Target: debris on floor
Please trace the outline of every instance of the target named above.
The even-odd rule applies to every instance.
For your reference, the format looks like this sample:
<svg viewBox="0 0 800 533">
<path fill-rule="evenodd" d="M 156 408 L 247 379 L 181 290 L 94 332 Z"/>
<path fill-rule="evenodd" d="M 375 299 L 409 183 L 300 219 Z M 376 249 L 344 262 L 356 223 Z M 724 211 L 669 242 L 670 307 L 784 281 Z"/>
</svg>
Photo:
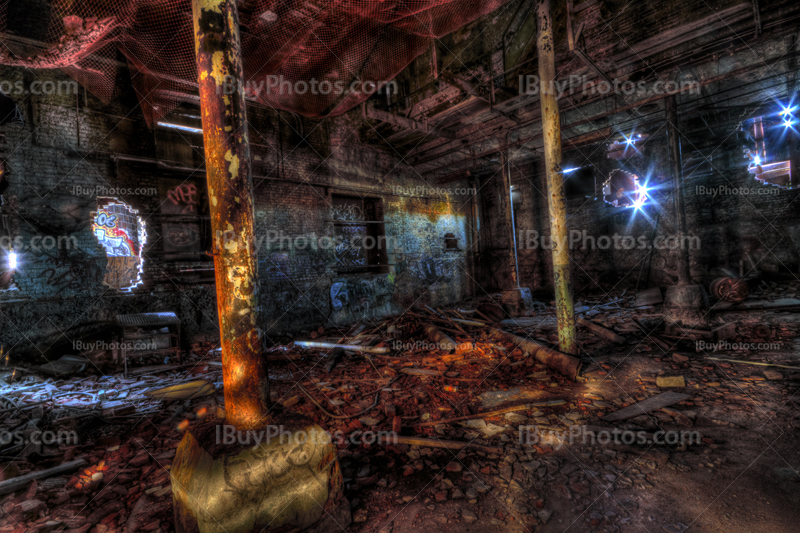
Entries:
<svg viewBox="0 0 800 533">
<path fill-rule="evenodd" d="M 272 403 L 317 422 L 335 438 L 355 524 L 378 524 L 388 519 L 387 505 L 421 503 L 418 513 L 437 522 L 540 527 L 582 511 L 577 517 L 590 530 L 625 531 L 646 503 L 629 489 L 651 489 L 663 469 L 681 472 L 719 468 L 727 431 L 751 426 L 747 412 L 729 411 L 733 405 L 779 414 L 780 406 L 800 384 L 800 367 L 777 351 L 774 357 L 761 352 L 750 361 L 744 347 L 709 352 L 736 355 L 737 359 L 715 357 L 696 347 L 714 340 L 705 331 L 665 326 L 652 310 L 639 310 L 634 295 L 582 303 L 595 326 L 579 330 L 582 371 L 574 378 L 545 364 L 534 352 L 554 350 L 553 307 L 494 324 L 471 309 L 423 309 L 401 317 L 341 328 L 318 328 L 314 341 L 297 340 L 268 348 Z M 182 433 L 198 421 L 224 417 L 220 349 L 195 345 L 182 364 L 130 368 L 128 379 L 119 374 L 103 376 L 68 355 L 53 364 L 69 368 L 69 377 L 59 378 L 41 368 L 5 367 L 0 427 L 5 434 L 74 435 L 74 442 L 3 443 L 0 506 L 7 522 L 1 531 L 172 531 L 169 468 Z M 726 314 L 730 345 L 765 323 L 752 313 L 740 318 Z M 784 343 L 796 337 L 797 321 L 787 320 L 759 334 Z M 654 444 L 664 431 L 678 431 L 684 440 Z M 671 348 L 666 350 L 647 333 L 658 330 Z M 607 441 L 613 433 L 637 435 L 632 441 Z M 757 389 L 762 399 L 756 403 L 750 391 Z"/>
</svg>

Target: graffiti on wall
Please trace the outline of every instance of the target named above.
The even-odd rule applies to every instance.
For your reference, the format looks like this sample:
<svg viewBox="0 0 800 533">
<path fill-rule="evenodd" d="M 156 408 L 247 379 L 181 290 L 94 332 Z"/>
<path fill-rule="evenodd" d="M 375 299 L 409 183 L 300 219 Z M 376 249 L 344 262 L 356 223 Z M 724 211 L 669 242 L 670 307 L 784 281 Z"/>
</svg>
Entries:
<svg viewBox="0 0 800 533">
<path fill-rule="evenodd" d="M 42 271 L 46 286 L 52 287 L 56 295 L 65 292 L 74 292 L 79 293 L 88 292 L 96 288 L 102 280 L 103 273 L 97 262 L 91 257 L 84 255 L 76 256 L 64 256 L 54 257 L 47 255 L 40 257 L 39 261 L 43 263 L 48 267 Z"/>
<path fill-rule="evenodd" d="M 449 259 L 439 256 L 425 257 L 412 264 L 410 268 L 416 275 L 423 284 L 430 285 L 441 282 L 448 282 L 452 280 L 456 266 L 454 259 Z"/>
<path fill-rule="evenodd" d="M 143 261 L 141 254 L 146 238 L 146 232 L 144 223 L 138 213 L 125 203 L 115 199 L 104 199 L 98 198 L 98 210 L 93 215 L 92 231 L 99 243 L 105 250 L 108 260 L 105 277 L 103 283 L 109 287 L 127 291 L 142 283 L 142 271 Z"/>
<path fill-rule="evenodd" d="M 293 254 L 289 252 L 272 252 L 267 256 L 260 259 L 259 268 L 260 275 L 272 282 L 287 282 L 290 287 L 294 283 L 307 280 L 314 281 L 325 274 L 329 261 L 329 255 L 310 253 Z"/>
<path fill-rule="evenodd" d="M 162 231 L 164 247 L 164 252 L 187 253 L 192 253 L 201 251 L 202 239 L 200 225 L 196 223 L 183 223 L 163 222 L 162 227 Z"/>
<path fill-rule="evenodd" d="M 329 215 L 332 220 L 349 222 L 352 221 L 359 221 L 363 220 L 363 211 L 360 206 L 353 203 L 344 203 L 336 205 L 331 205 L 329 208 Z"/>
<path fill-rule="evenodd" d="M 166 194 L 167 200 L 172 206 L 171 212 L 190 215 L 198 214 L 199 210 L 200 200 L 197 187 L 194 183 L 185 182 L 168 189 Z"/>
<path fill-rule="evenodd" d="M 136 255 L 137 245 L 137 237 L 135 233 L 123 227 L 125 223 L 119 214 L 109 212 L 109 207 L 99 211 L 95 214 L 92 230 L 101 245 L 105 249 L 107 256 L 112 257 L 132 256 Z"/>
<path fill-rule="evenodd" d="M 337 228 L 337 232 L 340 236 L 341 241 L 335 248 L 335 256 L 337 267 L 341 270 L 347 270 L 367 267 L 368 262 L 365 249 L 363 247 L 363 241 L 367 233 L 367 227 L 363 225 L 344 225 Z"/>
<path fill-rule="evenodd" d="M 272 252 L 266 259 L 266 263 L 265 274 L 268 279 L 275 281 L 289 280 L 290 268 L 289 253 L 285 252 Z"/>
<path fill-rule="evenodd" d="M 354 319 L 362 319 L 376 317 L 379 310 L 391 302 L 395 287 L 390 276 L 378 276 L 371 279 L 348 279 L 336 281 L 332 284 L 330 290 L 331 304 L 334 312 L 346 312 L 351 314 Z"/>
<path fill-rule="evenodd" d="M 204 186 L 200 183 L 177 179 L 163 178 L 159 180 L 160 202 L 159 210 L 163 216 L 161 231 L 163 250 L 171 258 L 184 258 L 188 255 L 195 257 L 203 252 L 208 243 L 203 242 L 210 236 L 208 224 L 204 220 L 208 207 L 207 197 Z"/>
</svg>

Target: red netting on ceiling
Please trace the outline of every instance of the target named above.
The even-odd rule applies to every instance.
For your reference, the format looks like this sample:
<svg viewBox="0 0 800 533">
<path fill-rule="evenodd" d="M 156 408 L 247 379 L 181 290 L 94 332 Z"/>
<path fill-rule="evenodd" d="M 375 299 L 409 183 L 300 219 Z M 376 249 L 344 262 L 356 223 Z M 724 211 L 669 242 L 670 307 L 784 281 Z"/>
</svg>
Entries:
<svg viewBox="0 0 800 533">
<path fill-rule="evenodd" d="M 429 46 L 432 38 L 442 36 L 496 9 L 509 0 L 243 0 L 239 4 L 245 79 L 248 96 L 271 106 L 313 117 L 342 114 L 369 96 L 335 89 L 351 87 L 354 82 L 378 82 L 390 80 Z M 20 48 L 20 41 L 8 37 L 0 48 L 0 64 L 39 68 L 61 68 L 95 95 L 106 101 L 113 97 L 120 52 L 127 61 L 133 84 L 148 123 L 156 122 L 186 98 L 182 94 L 197 92 L 191 0 L 52 0 L 47 48 L 31 55 L 29 48 Z M 318 95 L 298 94 L 296 82 L 307 82 L 318 82 Z M 5 13 L 0 12 L 0 31 L 14 34 L 14 28 L 7 26 Z M 284 80 L 292 85 L 293 90 L 280 90 L 276 82 Z"/>
</svg>

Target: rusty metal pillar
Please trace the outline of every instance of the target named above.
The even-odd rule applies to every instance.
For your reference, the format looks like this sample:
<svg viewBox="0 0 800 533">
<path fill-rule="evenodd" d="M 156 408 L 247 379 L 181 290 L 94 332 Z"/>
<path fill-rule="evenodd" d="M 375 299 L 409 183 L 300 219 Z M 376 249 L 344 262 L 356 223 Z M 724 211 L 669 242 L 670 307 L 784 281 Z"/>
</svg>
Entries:
<svg viewBox="0 0 800 533">
<path fill-rule="evenodd" d="M 579 352 L 576 335 L 568 243 L 567 208 L 561 165 L 561 136 L 559 110 L 554 83 L 556 78 L 554 40 L 549 0 L 538 0 L 537 11 L 537 40 L 540 86 L 540 100 L 543 130 L 547 188 L 548 193 L 555 292 L 556 296 L 559 348 L 561 352 L 575 355 Z"/>
<path fill-rule="evenodd" d="M 508 228 L 509 250 L 510 284 L 503 289 L 510 290 L 519 287 L 519 276 L 516 252 L 516 239 L 513 216 L 513 209 L 511 193 L 511 189 L 510 166 L 509 161 L 504 152 L 500 153 L 502 169 L 501 177 L 502 181 L 501 192 L 501 197 L 505 221 Z"/>
<path fill-rule="evenodd" d="M 471 214 L 470 218 L 471 222 L 470 263 L 471 278 L 470 289 L 470 295 L 473 297 L 478 294 L 478 282 L 477 282 L 481 247 L 480 245 L 479 222 L 478 203 L 477 201 L 479 188 L 475 178 L 469 179 L 469 186 L 471 190 L 471 195 L 470 208 Z"/>
<path fill-rule="evenodd" d="M 677 100 L 675 94 L 665 98 L 665 108 L 668 132 L 668 140 L 669 160 L 672 174 L 673 188 L 673 201 L 675 214 L 677 222 L 677 231 L 680 244 L 679 248 L 678 283 L 684 285 L 691 283 L 689 252 L 686 248 L 687 227 L 682 169 L 681 146 L 678 128 Z"/>
<path fill-rule="evenodd" d="M 195 40 L 211 222 L 213 233 L 217 299 L 223 358 L 223 376 L 226 420 L 241 430 L 263 427 L 268 422 L 269 394 L 266 361 L 262 354 L 260 334 L 257 326 L 258 284 L 257 261 L 254 245 L 254 217 L 250 160 L 238 16 L 236 0 L 192 0 Z"/>
</svg>

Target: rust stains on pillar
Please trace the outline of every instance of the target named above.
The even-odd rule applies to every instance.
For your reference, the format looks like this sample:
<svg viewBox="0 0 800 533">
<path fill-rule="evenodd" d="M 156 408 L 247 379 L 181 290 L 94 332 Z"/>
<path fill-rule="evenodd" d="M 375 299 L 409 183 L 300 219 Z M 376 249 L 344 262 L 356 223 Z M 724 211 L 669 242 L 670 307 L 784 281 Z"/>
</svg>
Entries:
<svg viewBox="0 0 800 533">
<path fill-rule="evenodd" d="M 555 82 L 556 75 L 554 42 L 549 0 L 538 0 L 537 11 L 537 40 L 540 86 L 540 100 L 543 129 L 546 175 L 550 220 L 559 343 L 559 351 L 570 354 L 578 354 L 574 313 L 568 244 L 567 205 L 563 182 L 560 121 Z"/>
<path fill-rule="evenodd" d="M 686 247 L 687 228 L 682 168 L 681 144 L 678 129 L 677 99 L 674 94 L 665 98 L 665 108 L 668 132 L 668 145 L 670 168 L 672 174 L 673 188 L 673 200 L 674 210 L 677 222 L 677 232 L 680 245 L 679 250 L 678 281 L 679 285 L 691 284 L 689 251 Z"/>
<path fill-rule="evenodd" d="M 195 40 L 209 199 L 214 248 L 217 300 L 223 357 L 223 376 L 226 420 L 239 429 L 252 429 L 268 423 L 269 394 L 266 361 L 262 355 L 261 340 L 257 326 L 258 286 L 257 260 L 254 245 L 254 218 L 246 110 L 242 79 L 243 75 L 238 17 L 235 0 L 192 0 Z"/>
</svg>

